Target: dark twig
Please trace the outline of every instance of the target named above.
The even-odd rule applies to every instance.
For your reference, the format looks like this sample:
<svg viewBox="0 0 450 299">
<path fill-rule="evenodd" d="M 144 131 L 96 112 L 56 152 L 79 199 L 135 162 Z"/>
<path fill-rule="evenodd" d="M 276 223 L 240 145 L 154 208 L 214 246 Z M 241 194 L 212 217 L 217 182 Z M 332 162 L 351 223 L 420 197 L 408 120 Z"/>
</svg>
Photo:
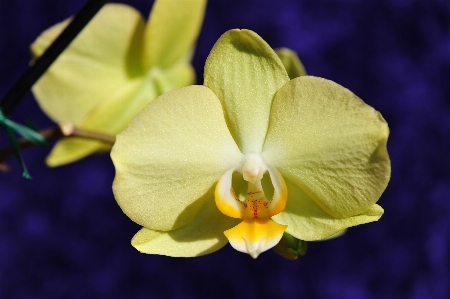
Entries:
<svg viewBox="0 0 450 299">
<path fill-rule="evenodd" d="M 61 53 L 72 41 L 77 35 L 95 15 L 108 0 L 89 0 L 75 16 L 73 20 L 45 52 L 22 76 L 11 88 L 3 98 L 0 103 L 0 108 L 6 116 L 12 112 L 12 111 L 25 96 L 29 91 L 33 85 L 56 59 Z"/>
</svg>

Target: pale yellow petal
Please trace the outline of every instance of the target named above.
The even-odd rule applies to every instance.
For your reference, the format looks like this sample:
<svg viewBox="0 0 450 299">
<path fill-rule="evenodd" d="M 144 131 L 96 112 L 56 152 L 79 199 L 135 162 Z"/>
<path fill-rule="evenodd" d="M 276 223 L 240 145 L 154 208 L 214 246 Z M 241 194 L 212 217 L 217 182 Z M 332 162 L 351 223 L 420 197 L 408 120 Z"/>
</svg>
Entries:
<svg viewBox="0 0 450 299">
<path fill-rule="evenodd" d="M 230 243 L 233 248 L 241 252 L 247 253 L 254 258 L 257 258 L 259 254 L 275 246 L 280 240 L 287 226 L 279 224 L 269 219 L 256 219 L 252 220 L 245 220 L 236 226 L 224 232 Z"/>
<path fill-rule="evenodd" d="M 275 222 L 288 225 L 286 232 L 301 240 L 310 241 L 321 240 L 334 235 L 349 227 L 376 221 L 380 218 L 383 213 L 383 209 L 379 205 L 375 204 L 362 213 L 343 218 L 335 218 L 327 213 L 309 196 L 295 184 L 287 179 L 286 183 L 289 193 L 287 203 L 285 210 L 272 218 Z"/>
<path fill-rule="evenodd" d="M 72 18 L 67 19 L 54 25 L 46 30 L 40 34 L 36 40 L 31 44 L 30 49 L 34 59 L 38 58 L 38 57 L 42 56 L 45 51 L 52 43 L 62 32 L 68 25 L 71 22 Z"/>
<path fill-rule="evenodd" d="M 86 118 L 78 127 L 85 130 L 113 135 L 114 136 L 125 128 L 129 122 L 137 113 L 157 96 L 155 84 L 151 81 L 145 81 L 141 79 L 136 79 L 130 81 L 114 93 L 110 94 L 107 98 L 96 106 L 86 117 Z M 95 152 L 109 150 L 112 146 L 101 142 L 93 140 L 78 138 L 67 138 L 57 142 L 46 161 L 49 166 L 54 167 L 73 162 L 89 155 Z"/>
<path fill-rule="evenodd" d="M 192 66 L 188 63 L 181 63 L 169 69 L 162 69 L 156 68 L 152 69 L 152 73 L 150 77 L 154 83 L 159 96 L 160 95 L 171 90 L 195 84 L 195 71 Z"/>
<path fill-rule="evenodd" d="M 268 171 L 270 175 L 271 182 L 273 186 L 274 190 L 272 198 L 270 203 L 268 207 L 270 211 L 269 218 L 279 213 L 284 210 L 287 201 L 288 191 L 284 180 L 282 175 L 274 168 L 268 164 Z"/>
<path fill-rule="evenodd" d="M 149 21 L 145 29 L 142 57 L 144 64 L 144 68 L 147 69 L 156 66 L 163 68 L 168 68 L 181 60 L 189 61 L 188 55 L 192 48 L 198 36 L 203 19 L 206 4 L 206 0 L 156 0 L 149 17 Z"/>
<path fill-rule="evenodd" d="M 57 142 L 52 149 L 50 153 L 46 158 L 46 164 L 50 167 L 55 167 L 70 163 L 81 159 L 95 152 L 106 151 L 110 150 L 111 145 L 98 141 L 90 140 L 83 138 L 70 137 L 72 138 L 65 138 Z"/>
<path fill-rule="evenodd" d="M 276 54 L 278 55 L 284 66 L 288 74 L 290 79 L 293 79 L 298 77 L 307 75 L 306 71 L 297 54 L 293 51 L 287 48 L 280 48 L 275 50 Z"/>
<path fill-rule="evenodd" d="M 266 134 L 269 121 L 270 108 L 275 94 L 281 86 L 289 80 L 285 68 L 276 54 L 264 40 L 252 31 L 234 29 L 223 34 L 213 47 L 207 59 L 205 66 L 205 86 L 209 87 L 218 97 L 221 101 L 226 114 L 226 119 L 231 132 L 243 154 L 253 152 L 260 153 Z"/>
<path fill-rule="evenodd" d="M 80 127 L 87 130 L 99 131 L 108 134 L 115 135 L 122 131 L 129 123 L 133 117 L 158 96 L 156 84 L 152 81 L 148 80 L 136 79 L 131 81 L 109 97 L 97 105 L 86 118 Z"/>
<path fill-rule="evenodd" d="M 110 4 L 104 6 L 99 12 L 52 65 L 34 86 L 33 91 L 42 109 L 56 122 L 69 122 L 80 125 L 91 111 L 100 103 L 116 92 L 120 88 L 134 78 L 143 75 L 139 59 L 142 35 L 144 28 L 144 22 L 139 12 L 129 6 L 118 4 Z M 48 45 L 52 38 L 57 36 L 56 32 L 64 28 L 67 22 L 63 22 L 40 36 L 32 47 L 38 55 Z"/>
<path fill-rule="evenodd" d="M 386 148 L 386 144 L 389 132 L 388 126 L 382 116 L 347 89 L 329 80 L 307 76 L 303 76 L 292 80 L 280 89 L 275 98 L 273 103 L 269 128 L 263 154 L 264 160 L 278 169 L 283 176 L 291 180 L 305 191 L 324 211 L 336 218 L 345 218 L 363 213 L 376 203 L 386 187 L 390 177 L 390 163 Z"/>
<path fill-rule="evenodd" d="M 191 65 L 184 64 L 169 71 L 159 72 L 154 72 L 145 80 L 139 78 L 131 80 L 114 93 L 110 94 L 106 99 L 102 101 L 87 115 L 85 119 L 78 127 L 86 130 L 108 134 L 115 135 L 122 131 L 128 124 L 131 119 L 149 103 L 159 95 L 168 91 L 193 83 L 194 77 Z M 57 142 L 46 161 L 49 166 L 54 167 L 73 162 L 98 151 L 108 150 L 112 147 L 101 142 L 86 139 L 76 138 L 68 138 Z"/>
<path fill-rule="evenodd" d="M 216 207 L 213 198 L 209 198 L 193 220 L 186 225 L 173 231 L 165 232 L 143 228 L 132 238 L 132 245 L 141 252 L 151 254 L 156 254 L 177 257 L 188 257 L 199 256 L 211 253 L 218 250 L 228 243 L 228 240 L 222 232 L 237 224 L 240 220 L 234 219 L 223 215 Z"/>
<path fill-rule="evenodd" d="M 182 226 L 191 221 L 205 201 L 213 195 L 215 184 L 226 171 L 237 166 L 243 157 L 226 127 L 220 102 L 210 90 L 203 86 L 189 86 L 166 93 L 149 104 L 132 120 L 127 128 L 119 135 L 111 153 L 116 170 L 116 177 L 112 186 L 117 202 L 130 218 L 141 225 L 154 230 L 171 230 Z"/>
</svg>

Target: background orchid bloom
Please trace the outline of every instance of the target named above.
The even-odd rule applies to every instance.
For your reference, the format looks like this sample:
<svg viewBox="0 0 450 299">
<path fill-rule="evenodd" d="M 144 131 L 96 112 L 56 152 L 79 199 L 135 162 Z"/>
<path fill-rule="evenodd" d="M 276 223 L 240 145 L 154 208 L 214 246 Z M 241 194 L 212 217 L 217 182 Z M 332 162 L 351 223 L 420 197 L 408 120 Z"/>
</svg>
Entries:
<svg viewBox="0 0 450 299">
<path fill-rule="evenodd" d="M 107 4 L 99 12 L 33 87 L 33 92 L 40 106 L 49 117 L 56 122 L 70 122 L 81 128 L 114 135 L 121 131 L 141 109 L 159 95 L 173 89 L 193 84 L 195 80 L 195 74 L 190 62 L 193 46 L 199 32 L 203 17 L 206 0 L 179 1 L 175 0 L 156 0 L 146 25 L 140 13 L 130 6 L 119 4 Z M 58 141 L 46 161 L 49 166 L 56 166 L 74 161 L 100 150 L 109 150 L 110 146 L 97 141 L 74 138 Z M 34 57 L 40 56 L 51 43 L 69 23 L 69 19 L 52 27 L 40 35 L 31 47 Z"/>
<path fill-rule="evenodd" d="M 190 86 L 166 93 L 145 107 L 118 136 L 111 155 L 116 168 L 116 176 L 113 187 L 116 200 L 126 215 L 143 227 L 133 238 L 132 245 L 142 252 L 183 257 L 203 255 L 218 250 L 229 241 L 235 249 L 249 253 L 254 257 L 276 244 L 284 230 L 296 238 L 309 241 L 327 238 L 348 227 L 378 220 L 384 212 L 376 203 L 387 185 L 390 175 L 390 163 L 386 148 L 388 127 L 381 115 L 344 87 L 326 79 L 304 76 L 290 80 L 282 63 L 270 46 L 255 33 L 248 30 L 229 30 L 216 42 L 205 64 L 205 86 Z M 251 198 L 257 192 L 265 195 L 260 198 Z"/>
<path fill-rule="evenodd" d="M 275 51 L 278 56 L 283 64 L 290 79 L 293 79 L 298 77 L 307 75 L 307 73 L 305 69 L 296 52 L 288 48 L 278 48 L 280 49 L 275 49 Z"/>
</svg>

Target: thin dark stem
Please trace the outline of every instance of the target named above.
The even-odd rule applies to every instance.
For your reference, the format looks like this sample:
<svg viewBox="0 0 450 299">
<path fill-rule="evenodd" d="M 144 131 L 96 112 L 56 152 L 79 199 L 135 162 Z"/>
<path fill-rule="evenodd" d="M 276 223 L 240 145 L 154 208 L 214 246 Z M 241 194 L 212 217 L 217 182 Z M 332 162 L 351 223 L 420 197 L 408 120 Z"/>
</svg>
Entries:
<svg viewBox="0 0 450 299">
<path fill-rule="evenodd" d="M 105 143 L 113 145 L 116 139 L 115 136 L 110 135 L 97 132 L 88 131 L 78 128 L 73 125 L 69 123 L 64 123 L 57 126 L 39 131 L 39 135 L 40 134 L 48 141 L 56 141 L 62 138 L 72 137 L 76 137 L 89 139 L 94 140 L 101 141 Z M 10 145 L 0 148 L 0 171 L 8 171 L 8 166 L 3 162 L 8 158 L 14 155 L 14 151 Z M 32 147 L 37 145 L 24 138 L 18 140 L 20 149 L 23 150 Z"/>
<path fill-rule="evenodd" d="M 76 15 L 72 21 L 61 34 L 44 53 L 22 76 L 11 88 L 3 98 L 0 103 L 0 107 L 5 115 L 8 115 L 13 110 L 29 91 L 33 85 L 56 59 L 61 53 L 72 41 L 77 35 L 89 22 L 108 0 L 89 0 Z"/>
</svg>

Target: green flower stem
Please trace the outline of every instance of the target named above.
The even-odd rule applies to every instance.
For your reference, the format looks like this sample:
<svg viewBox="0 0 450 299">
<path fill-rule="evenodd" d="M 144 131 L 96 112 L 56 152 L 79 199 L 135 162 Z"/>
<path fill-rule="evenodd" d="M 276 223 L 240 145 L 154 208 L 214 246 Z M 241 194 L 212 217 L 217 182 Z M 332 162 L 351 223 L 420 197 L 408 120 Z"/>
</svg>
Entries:
<svg viewBox="0 0 450 299">
<path fill-rule="evenodd" d="M 0 103 L 0 107 L 5 115 L 8 115 L 13 110 L 29 91 L 33 85 L 56 59 L 61 53 L 72 41 L 77 35 L 89 22 L 108 0 L 89 0 L 82 8 L 65 30 L 61 34 L 47 50 L 22 76 L 11 88 L 3 98 Z"/>
<path fill-rule="evenodd" d="M 113 145 L 115 143 L 116 137 L 110 135 L 97 132 L 88 131 L 78 128 L 72 124 L 68 123 L 62 123 L 57 126 L 50 128 L 45 129 L 38 132 L 46 141 L 54 141 L 58 140 L 62 138 L 75 137 L 83 138 L 101 141 L 105 143 Z M 3 147 L 0 151 L 0 171 L 5 171 L 10 170 L 5 163 L 4 165 L 4 161 L 15 154 L 14 148 L 11 145 Z M 25 138 L 22 138 L 17 141 L 18 147 L 22 150 L 27 149 L 36 145 L 36 144 Z"/>
</svg>

